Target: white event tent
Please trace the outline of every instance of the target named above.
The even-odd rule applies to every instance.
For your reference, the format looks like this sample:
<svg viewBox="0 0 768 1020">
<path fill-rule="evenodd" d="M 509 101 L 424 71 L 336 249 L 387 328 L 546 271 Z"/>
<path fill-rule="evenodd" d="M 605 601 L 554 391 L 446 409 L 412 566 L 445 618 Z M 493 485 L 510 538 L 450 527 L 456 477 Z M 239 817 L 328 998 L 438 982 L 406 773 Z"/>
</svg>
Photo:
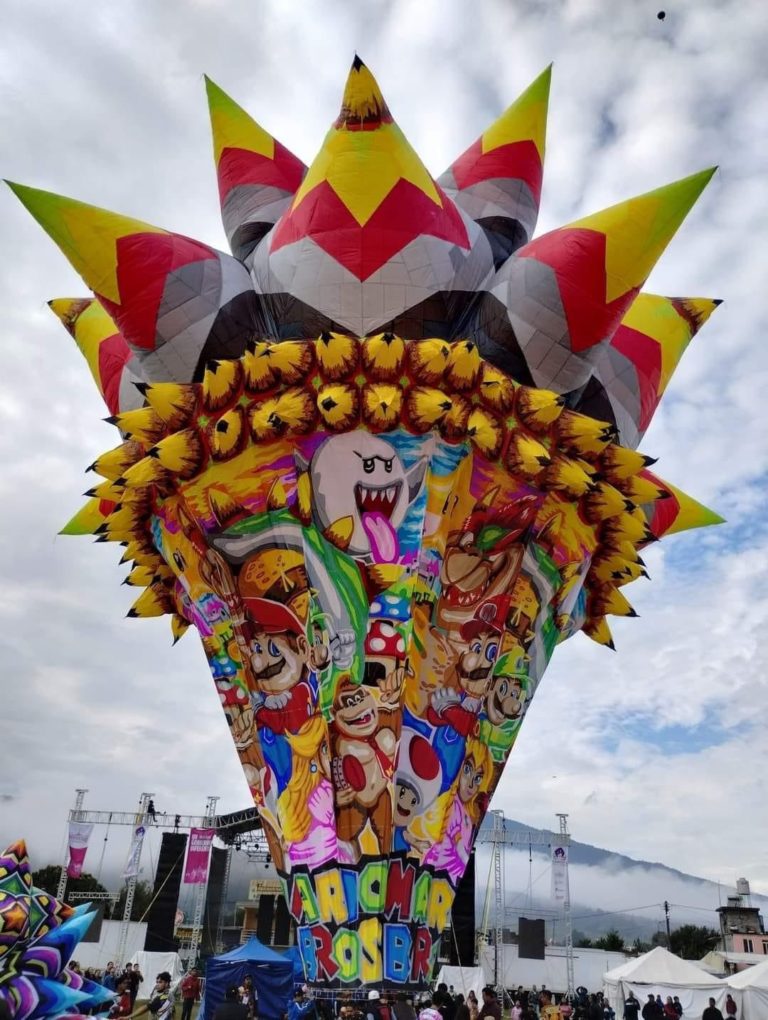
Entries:
<svg viewBox="0 0 768 1020">
<path fill-rule="evenodd" d="M 657 948 L 604 974 L 603 979 L 603 991 L 618 1016 L 623 1016 L 623 1003 L 631 990 L 643 1006 L 649 994 L 658 995 L 665 1001 L 667 996 L 678 995 L 685 1017 L 700 1017 L 707 1006 L 711 996 L 722 1011 L 726 995 L 729 989 L 723 980 L 709 974 L 692 962 L 681 959 L 662 947 Z"/>
<path fill-rule="evenodd" d="M 741 1020 L 761 1020 L 768 1015 L 768 960 L 765 960 L 727 978 L 725 983 L 731 989 L 735 999 L 741 992 Z"/>
</svg>

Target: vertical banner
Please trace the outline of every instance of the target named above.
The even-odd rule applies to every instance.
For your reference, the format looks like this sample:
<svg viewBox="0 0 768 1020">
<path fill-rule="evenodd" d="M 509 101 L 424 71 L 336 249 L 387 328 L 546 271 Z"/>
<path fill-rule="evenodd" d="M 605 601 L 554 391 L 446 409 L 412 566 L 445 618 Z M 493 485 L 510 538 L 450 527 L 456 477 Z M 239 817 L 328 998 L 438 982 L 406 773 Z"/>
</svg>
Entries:
<svg viewBox="0 0 768 1020">
<path fill-rule="evenodd" d="M 125 868 L 123 874 L 123 879 L 132 879 L 138 876 L 140 856 L 144 836 L 146 831 L 144 825 L 140 825 L 135 828 Z"/>
<path fill-rule="evenodd" d="M 213 838 L 215 834 L 215 829 L 198 829 L 192 828 L 190 832 L 190 836 L 187 854 L 186 866 L 183 880 L 185 884 L 203 884 L 207 881 L 210 851 Z"/>
<path fill-rule="evenodd" d="M 567 847 L 558 845 L 552 847 L 551 874 L 551 898 L 556 901 L 560 902 L 564 902 L 567 897 L 568 882 L 567 865 L 568 860 Z"/>
<path fill-rule="evenodd" d="M 69 859 L 66 870 L 68 877 L 73 879 L 81 876 L 89 840 L 93 827 L 92 823 L 70 822 L 69 827 L 68 845 L 69 849 Z"/>
</svg>

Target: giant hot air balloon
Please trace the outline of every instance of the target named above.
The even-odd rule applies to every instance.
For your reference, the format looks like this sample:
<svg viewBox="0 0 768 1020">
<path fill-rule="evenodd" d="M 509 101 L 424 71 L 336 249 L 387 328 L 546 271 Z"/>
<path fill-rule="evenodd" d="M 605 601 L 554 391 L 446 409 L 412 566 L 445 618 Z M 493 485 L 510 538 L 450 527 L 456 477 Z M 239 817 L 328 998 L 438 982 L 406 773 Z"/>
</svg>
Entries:
<svg viewBox="0 0 768 1020">
<path fill-rule="evenodd" d="M 644 294 L 643 282 L 712 174 L 705 171 L 534 238 L 540 192 L 550 74 L 548 70 L 438 179 L 430 174 L 397 126 L 369 70 L 355 59 L 336 121 L 308 169 L 211 82 L 207 85 L 223 219 L 233 253 L 59 196 L 12 184 L 15 193 L 78 269 L 94 296 L 50 303 L 81 348 L 121 436 L 116 446 L 96 460 L 89 502 L 63 531 L 118 543 L 139 595 L 128 616 L 170 615 L 174 638 L 195 625 L 296 923 L 307 981 L 328 986 L 420 986 L 429 980 L 457 884 L 528 707 L 556 645 L 577 631 L 612 647 L 608 616 L 634 616 L 624 586 L 644 574 L 642 548 L 667 534 L 720 521 L 717 516 L 650 471 L 651 460 L 635 451 L 684 349 L 718 302 Z"/>
</svg>

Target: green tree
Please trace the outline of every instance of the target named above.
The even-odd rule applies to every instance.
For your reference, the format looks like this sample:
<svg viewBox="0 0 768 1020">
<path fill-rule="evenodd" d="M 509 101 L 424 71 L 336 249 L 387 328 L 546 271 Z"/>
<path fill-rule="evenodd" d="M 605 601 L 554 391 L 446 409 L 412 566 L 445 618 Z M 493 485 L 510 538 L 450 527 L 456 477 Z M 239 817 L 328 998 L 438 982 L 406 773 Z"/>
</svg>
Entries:
<svg viewBox="0 0 768 1020">
<path fill-rule="evenodd" d="M 134 896 L 130 920 L 134 921 L 138 921 L 142 919 L 149 908 L 153 895 L 153 891 L 152 887 L 149 883 L 137 880 Z M 113 918 L 122 918 L 125 905 L 127 889 L 123 888 L 113 912 Z"/>
<path fill-rule="evenodd" d="M 642 954 L 648 952 L 652 947 L 650 943 L 644 941 L 638 937 L 632 942 L 631 948 L 631 952 L 638 954 Z"/>
<path fill-rule="evenodd" d="M 699 960 L 715 947 L 720 938 L 719 933 L 712 928 L 690 924 L 686 924 L 672 931 L 670 939 L 671 951 L 682 958 L 692 960 Z"/>
<path fill-rule="evenodd" d="M 625 950 L 625 943 L 623 938 L 616 929 L 610 929 L 606 934 L 602 936 L 594 942 L 594 947 L 609 951 L 616 951 L 621 952 Z"/>
<path fill-rule="evenodd" d="M 59 881 L 62 869 L 60 865 L 48 865 L 33 872 L 33 884 L 53 896 L 57 893 Z M 84 872 L 78 879 L 67 878 L 64 900 L 73 893 L 104 893 L 108 891 L 93 875 Z M 78 897 L 77 902 L 81 902 Z"/>
<path fill-rule="evenodd" d="M 574 940 L 575 948 L 593 948 L 593 942 L 591 938 L 584 936 L 582 936 Z"/>
</svg>

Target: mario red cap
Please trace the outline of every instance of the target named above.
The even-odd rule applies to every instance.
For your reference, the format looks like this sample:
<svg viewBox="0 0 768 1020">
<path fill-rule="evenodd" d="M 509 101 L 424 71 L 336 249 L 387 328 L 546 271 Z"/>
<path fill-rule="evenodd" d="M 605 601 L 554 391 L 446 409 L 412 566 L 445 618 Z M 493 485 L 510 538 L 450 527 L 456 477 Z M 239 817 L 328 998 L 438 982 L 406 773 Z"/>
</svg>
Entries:
<svg viewBox="0 0 768 1020">
<path fill-rule="evenodd" d="M 463 640 L 467 641 L 472 639 L 482 632 L 493 631 L 500 634 L 504 629 L 504 624 L 508 613 L 510 601 L 510 595 L 499 595 L 487 600 L 479 605 L 475 611 L 473 618 L 465 623 L 460 630 L 460 634 Z"/>
<path fill-rule="evenodd" d="M 288 633 L 296 636 L 305 635 L 304 627 L 298 618 L 287 606 L 275 601 L 258 597 L 244 597 L 242 601 L 251 618 L 258 628 L 269 634 Z"/>
</svg>

